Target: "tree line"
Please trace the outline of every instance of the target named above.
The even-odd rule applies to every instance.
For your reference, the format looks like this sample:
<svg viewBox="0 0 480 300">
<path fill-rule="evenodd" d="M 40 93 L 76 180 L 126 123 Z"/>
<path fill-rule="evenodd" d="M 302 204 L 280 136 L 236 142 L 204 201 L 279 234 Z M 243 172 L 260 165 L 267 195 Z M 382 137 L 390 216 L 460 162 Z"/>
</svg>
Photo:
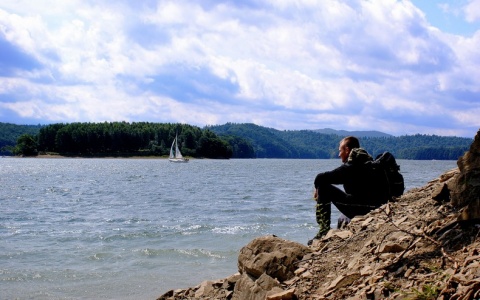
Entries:
<svg viewBox="0 0 480 300">
<path fill-rule="evenodd" d="M 120 122 L 105 122 L 103 123 L 60 123 L 42 126 L 35 135 L 24 134 L 17 138 L 16 145 L 9 149 L 13 154 L 31 156 L 40 153 L 56 153 L 67 156 L 168 156 L 173 139 L 178 136 L 179 146 L 184 156 L 212 158 L 231 158 L 234 154 L 241 156 L 244 148 L 249 146 L 242 138 L 226 136 L 222 139 L 208 129 L 203 130 L 198 127 L 185 124 L 155 123 L 143 122 L 134 123 Z"/>
<path fill-rule="evenodd" d="M 208 126 L 207 128 L 221 136 L 228 135 L 243 137 L 252 144 L 257 158 L 300 158 L 323 159 L 338 158 L 338 144 L 344 136 L 320 133 L 310 130 L 279 130 L 260 126 L 253 124 L 244 124 L 228 123 L 223 125 Z M 416 134 L 416 135 L 376 137 L 359 137 L 362 146 L 373 156 L 389 151 L 400 159 L 429 160 L 435 159 L 440 160 L 456 160 L 465 153 L 473 142 L 473 138 L 450 137 Z"/>
<path fill-rule="evenodd" d="M 177 133 L 182 153 L 186 156 L 212 158 L 299 158 L 322 159 L 337 158 L 339 141 L 344 137 L 336 134 L 325 134 L 310 130 L 278 130 L 248 123 L 240 124 L 230 123 L 201 128 L 185 124 L 156 123 L 142 122 L 135 123 L 119 122 L 105 122 L 103 123 L 60 123 L 42 126 L 16 125 L 0 122 L 1 154 L 32 155 L 39 153 L 57 153 L 62 155 L 91 156 L 168 156 L 172 142 Z M 432 160 L 456 160 L 467 151 L 473 140 L 469 138 L 416 134 L 396 137 L 392 136 L 378 137 L 359 137 L 362 145 L 373 157 L 387 150 L 400 159 Z"/>
<path fill-rule="evenodd" d="M 16 144 L 18 138 L 23 134 L 27 134 L 32 136 L 36 135 L 42 126 L 43 125 L 19 125 L 8 123 L 4 123 L 0 122 L 0 155 L 11 155 L 12 151 Z"/>
</svg>

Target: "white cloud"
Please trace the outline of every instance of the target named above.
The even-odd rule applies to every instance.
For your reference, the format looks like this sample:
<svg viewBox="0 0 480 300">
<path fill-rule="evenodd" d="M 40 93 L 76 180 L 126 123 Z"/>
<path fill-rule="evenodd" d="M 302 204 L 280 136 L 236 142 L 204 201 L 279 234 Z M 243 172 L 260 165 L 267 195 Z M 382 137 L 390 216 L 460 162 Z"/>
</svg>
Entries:
<svg viewBox="0 0 480 300">
<path fill-rule="evenodd" d="M 395 134 L 426 132 L 430 133 L 453 132 L 464 135 L 480 127 L 473 100 L 467 98 L 479 96 L 480 32 L 469 38 L 445 34 L 429 25 L 424 14 L 408 1 L 387 1 L 375 2 L 359 0 L 345 1 L 271 1 L 260 3 L 211 2 L 207 1 L 107 2 L 70 1 L 56 5 L 56 1 L 6 1 L 0 4 L 0 36 L 41 62 L 42 68 L 19 70 L 0 78 L 0 95 L 16 99 L 0 105 L 0 116 L 3 108 L 16 112 L 20 120 L 36 118 L 40 121 L 72 121 L 137 120 L 181 122 L 199 125 L 233 122 L 254 122 L 260 125 L 282 129 L 300 129 L 329 127 L 354 130 L 373 128 Z M 476 21 L 479 1 L 471 1 L 465 10 L 469 20 Z M 444 116 L 457 121 L 457 129 L 449 129 Z M 455 116 L 449 115 L 455 106 Z"/>
<path fill-rule="evenodd" d="M 464 11 L 466 18 L 467 21 L 469 22 L 473 22 L 480 21 L 480 0 L 470 0 L 468 4 L 464 7 Z"/>
</svg>

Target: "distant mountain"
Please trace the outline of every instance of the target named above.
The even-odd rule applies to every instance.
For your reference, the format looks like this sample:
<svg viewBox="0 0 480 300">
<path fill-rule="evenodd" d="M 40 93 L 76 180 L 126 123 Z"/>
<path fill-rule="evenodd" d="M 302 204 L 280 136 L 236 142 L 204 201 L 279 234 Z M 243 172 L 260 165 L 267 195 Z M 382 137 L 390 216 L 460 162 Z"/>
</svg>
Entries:
<svg viewBox="0 0 480 300">
<path fill-rule="evenodd" d="M 393 137 L 393 135 L 377 131 L 355 131 L 337 130 L 329 128 L 324 128 L 326 129 L 321 129 L 313 130 L 311 131 L 318 132 L 324 134 L 332 134 L 344 137 L 347 136 L 355 136 L 359 138 L 366 137 Z"/>
<path fill-rule="evenodd" d="M 388 150 L 400 159 L 449 160 L 456 160 L 466 152 L 474 139 L 458 137 L 448 137 L 432 135 L 409 135 L 396 137 L 388 134 L 375 131 L 349 131 L 329 129 L 317 130 L 280 130 L 264 127 L 250 123 L 239 124 L 233 123 L 228 123 L 223 125 L 207 126 L 203 129 L 212 131 L 231 147 L 234 154 L 232 158 L 313 158 L 336 158 L 338 154 L 338 145 L 343 136 L 352 135 L 360 138 L 361 146 L 374 156 Z M 0 122 L 0 155 L 8 155 L 7 147 L 15 145 L 18 137 L 22 134 L 27 133 L 36 136 L 42 126 L 26 125 L 17 125 Z M 153 137 L 149 143 L 156 147 L 165 148 L 161 143 L 156 144 Z M 121 139 L 122 143 L 129 147 L 129 139 Z M 158 136 L 158 131 L 154 130 L 153 132 Z M 186 139 L 192 143 L 196 141 Z M 191 144 L 194 148 L 198 146 Z"/>
<path fill-rule="evenodd" d="M 223 125 L 205 127 L 220 136 L 235 136 L 243 138 L 252 144 L 256 158 L 336 158 L 338 154 L 338 144 L 345 135 L 354 135 L 360 138 L 361 144 L 371 155 L 375 156 L 386 151 L 393 153 L 398 159 L 443 160 L 456 160 L 466 152 L 474 139 L 455 137 L 445 137 L 433 135 L 414 135 L 397 137 L 384 133 L 372 131 L 344 131 L 329 129 L 324 133 L 312 130 L 280 130 L 264 127 L 249 123 L 243 124 L 228 123 Z"/>
<path fill-rule="evenodd" d="M 23 134 L 30 134 L 34 136 L 38 133 L 42 125 L 19 125 L 8 123 L 4 123 L 0 122 L 0 155 L 7 155 L 11 153 L 4 148 L 11 146 L 15 146 L 18 138 Z"/>
<path fill-rule="evenodd" d="M 254 148 L 255 155 L 251 157 L 264 158 L 269 158 L 273 157 L 278 158 L 298 158 L 305 155 L 304 153 L 299 153 L 298 147 L 287 141 L 282 137 L 278 135 L 278 130 L 271 128 L 264 127 L 250 123 L 239 124 L 231 123 L 224 124 L 226 125 L 210 126 L 205 127 L 221 137 L 224 136 L 233 136 L 240 137 L 251 143 Z"/>
</svg>

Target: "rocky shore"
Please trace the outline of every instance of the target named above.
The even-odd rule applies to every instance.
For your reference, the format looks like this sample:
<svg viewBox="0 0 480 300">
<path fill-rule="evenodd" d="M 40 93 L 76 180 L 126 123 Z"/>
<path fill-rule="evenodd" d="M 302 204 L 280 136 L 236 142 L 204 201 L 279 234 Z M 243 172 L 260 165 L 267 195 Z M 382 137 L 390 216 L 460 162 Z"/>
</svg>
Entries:
<svg viewBox="0 0 480 300">
<path fill-rule="evenodd" d="M 194 287 L 166 292 L 158 300 L 177 299 L 268 299 L 272 300 L 307 299 L 442 299 L 468 300 L 480 299 L 480 130 L 469 150 L 458 162 L 458 167 L 429 182 L 423 187 L 411 190 L 401 197 L 364 216 L 354 218 L 344 229 L 332 229 L 323 239 L 315 241 L 310 247 L 274 236 L 259 237 L 241 249 L 238 259 L 238 273 L 226 278 L 213 281 L 206 281 Z"/>
</svg>

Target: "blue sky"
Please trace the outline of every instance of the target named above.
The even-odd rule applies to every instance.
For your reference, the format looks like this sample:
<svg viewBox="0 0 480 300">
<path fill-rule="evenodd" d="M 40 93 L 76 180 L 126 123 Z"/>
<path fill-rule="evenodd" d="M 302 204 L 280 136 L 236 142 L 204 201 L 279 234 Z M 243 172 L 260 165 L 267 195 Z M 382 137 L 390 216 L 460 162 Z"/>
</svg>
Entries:
<svg viewBox="0 0 480 300">
<path fill-rule="evenodd" d="M 245 1 L 183 0 L 168 1 L 158 0 L 118 1 L 86 0 L 48 1 L 1 0 L 0 5 L 0 121 L 18 124 L 46 124 L 60 122 L 93 122 L 116 121 L 180 122 L 202 127 L 230 122 L 251 123 L 283 130 L 330 128 L 348 130 L 376 130 L 398 135 L 421 133 L 473 137 L 480 126 L 480 0 L 435 1 L 285 0 Z"/>
</svg>

